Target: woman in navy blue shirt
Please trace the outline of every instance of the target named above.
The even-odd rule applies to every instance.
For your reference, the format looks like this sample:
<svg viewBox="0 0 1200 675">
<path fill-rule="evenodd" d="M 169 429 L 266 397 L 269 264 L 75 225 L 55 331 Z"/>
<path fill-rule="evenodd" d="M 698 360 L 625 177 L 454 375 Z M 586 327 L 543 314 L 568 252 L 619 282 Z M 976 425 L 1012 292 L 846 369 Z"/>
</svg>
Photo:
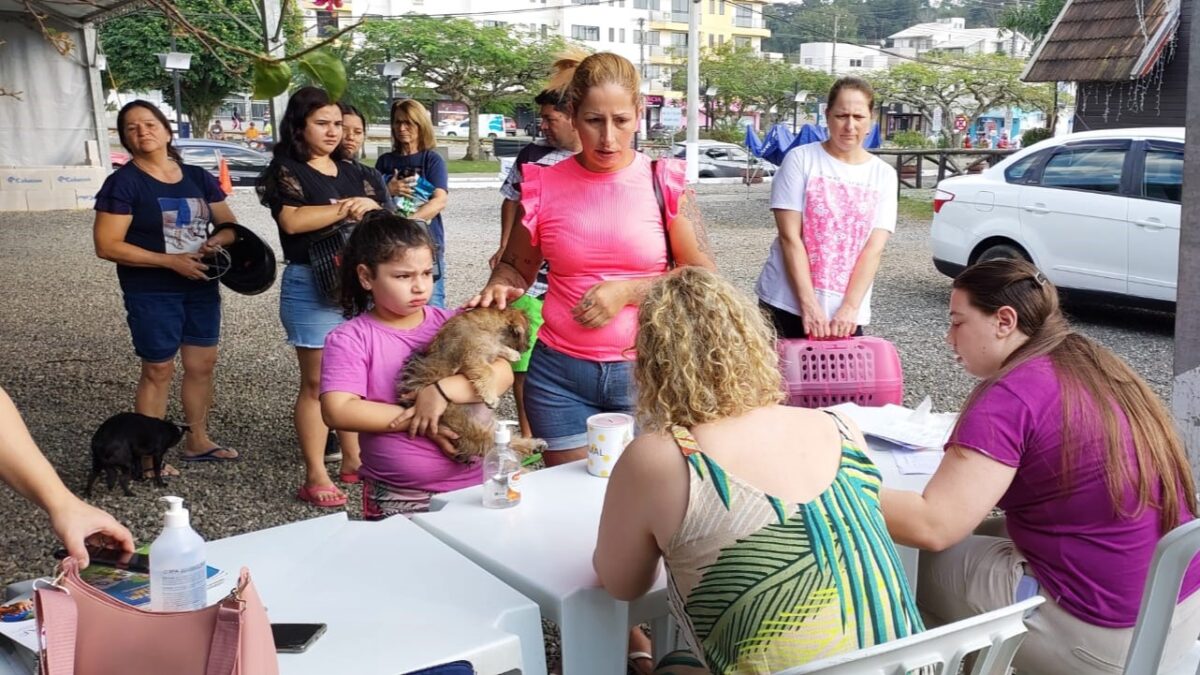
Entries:
<svg viewBox="0 0 1200 675">
<path fill-rule="evenodd" d="M 215 444 L 208 434 L 207 419 L 213 396 L 213 372 L 217 358 L 221 316 L 218 281 L 209 279 L 203 258 L 222 246 L 232 245 L 235 233 L 231 228 L 209 237 L 210 225 L 236 222 L 217 180 L 202 168 L 185 165 L 171 143 L 172 132 L 166 116 L 152 104 L 137 99 L 123 107 L 117 117 L 117 130 L 120 141 L 132 160 L 109 176 L 95 198 L 94 247 L 99 257 L 116 263 L 134 349 L 142 364 L 135 399 L 135 411 L 153 417 L 164 418 L 177 354 L 181 353 L 183 368 L 182 405 L 189 431 L 183 454 L 184 461 L 230 461 L 240 459 L 237 451 Z M 178 471 L 168 465 L 163 473 L 178 476 Z"/>
</svg>

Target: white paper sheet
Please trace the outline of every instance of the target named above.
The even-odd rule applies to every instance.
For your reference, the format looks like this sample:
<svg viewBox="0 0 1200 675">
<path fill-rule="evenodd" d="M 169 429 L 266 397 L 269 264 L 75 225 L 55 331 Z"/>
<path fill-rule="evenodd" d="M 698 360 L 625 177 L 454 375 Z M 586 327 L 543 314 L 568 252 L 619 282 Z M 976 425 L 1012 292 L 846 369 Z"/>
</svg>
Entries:
<svg viewBox="0 0 1200 675">
<path fill-rule="evenodd" d="M 908 452 L 897 452 L 891 453 L 901 474 L 909 475 L 931 475 L 935 473 L 940 464 L 944 453 L 940 450 L 921 450 Z"/>
<path fill-rule="evenodd" d="M 828 409 L 850 416 L 865 434 L 886 440 L 911 449 L 940 448 L 945 444 L 957 416 L 953 413 L 931 413 L 925 404 L 920 410 L 914 411 L 904 407 L 889 404 L 881 407 L 865 407 L 852 403 L 843 403 Z"/>
</svg>

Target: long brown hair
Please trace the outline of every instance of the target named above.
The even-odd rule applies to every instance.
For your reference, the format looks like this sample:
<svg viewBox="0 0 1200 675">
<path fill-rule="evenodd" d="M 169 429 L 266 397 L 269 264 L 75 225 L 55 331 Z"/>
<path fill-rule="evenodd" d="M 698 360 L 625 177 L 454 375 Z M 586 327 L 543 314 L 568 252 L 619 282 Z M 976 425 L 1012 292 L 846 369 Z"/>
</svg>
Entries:
<svg viewBox="0 0 1200 675">
<path fill-rule="evenodd" d="M 1194 516 L 1197 511 L 1195 487 L 1185 448 L 1169 411 L 1149 387 L 1125 362 L 1108 350 L 1072 330 L 1060 310 L 1057 289 L 1030 262 L 1010 260 L 990 260 L 970 266 L 954 280 L 953 287 L 966 293 L 972 306 L 991 316 L 1004 306 L 1014 309 L 1018 318 L 1017 328 L 1029 339 L 1006 358 L 998 372 L 980 383 L 968 398 L 959 419 L 959 425 L 987 389 L 1017 367 L 1039 357 L 1048 355 L 1059 379 L 1062 403 L 1062 468 L 1064 479 L 1068 481 L 1077 449 L 1072 432 L 1075 422 L 1085 421 L 1085 428 L 1101 429 L 1106 449 L 1104 464 L 1107 489 L 1117 514 L 1122 517 L 1137 517 L 1148 507 L 1159 510 L 1159 528 L 1163 534 L 1178 525 L 1181 507 L 1178 493 L 1182 490 L 1187 511 Z M 1128 423 L 1137 475 L 1131 476 L 1121 417 Z M 1131 512 L 1123 506 L 1126 488 L 1135 487 L 1138 506 Z M 1156 503 L 1153 494 L 1155 486 L 1162 491 Z"/>
</svg>

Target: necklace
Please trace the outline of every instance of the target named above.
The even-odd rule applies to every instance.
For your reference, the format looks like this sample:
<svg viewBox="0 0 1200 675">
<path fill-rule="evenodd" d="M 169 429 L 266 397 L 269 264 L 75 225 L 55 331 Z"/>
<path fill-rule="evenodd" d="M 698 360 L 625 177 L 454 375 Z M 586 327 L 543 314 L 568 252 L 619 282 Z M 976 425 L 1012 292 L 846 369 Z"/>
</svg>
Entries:
<svg viewBox="0 0 1200 675">
<path fill-rule="evenodd" d="M 176 174 L 179 165 L 171 160 L 165 167 L 152 166 L 145 163 L 138 158 L 133 158 L 132 161 L 140 170 L 159 181 L 169 183 L 174 181 L 170 180 L 181 176 L 181 171 Z"/>
</svg>

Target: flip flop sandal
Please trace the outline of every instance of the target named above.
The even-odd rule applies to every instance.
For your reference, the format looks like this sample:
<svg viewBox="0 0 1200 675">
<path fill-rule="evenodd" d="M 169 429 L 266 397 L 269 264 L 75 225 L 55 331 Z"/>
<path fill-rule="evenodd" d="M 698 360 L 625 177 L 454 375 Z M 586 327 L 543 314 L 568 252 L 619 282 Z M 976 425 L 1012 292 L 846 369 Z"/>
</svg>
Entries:
<svg viewBox="0 0 1200 675">
<path fill-rule="evenodd" d="M 236 462 L 242 460 L 242 454 L 238 451 L 218 445 L 203 453 L 193 455 L 181 454 L 181 460 L 187 462 Z M 218 455 L 219 452 L 235 451 L 239 454 L 233 457 L 223 457 Z"/>
<path fill-rule="evenodd" d="M 297 493 L 297 499 L 308 503 L 311 505 L 322 508 L 335 508 L 343 506 L 347 503 L 347 497 L 335 486 L 329 486 L 315 487 L 301 486 Z M 329 494 L 337 495 L 333 498 L 320 499 L 320 497 Z"/>
<path fill-rule="evenodd" d="M 352 472 L 343 472 L 338 474 L 339 481 L 346 484 L 357 484 L 361 482 L 361 479 L 357 471 Z"/>
</svg>

